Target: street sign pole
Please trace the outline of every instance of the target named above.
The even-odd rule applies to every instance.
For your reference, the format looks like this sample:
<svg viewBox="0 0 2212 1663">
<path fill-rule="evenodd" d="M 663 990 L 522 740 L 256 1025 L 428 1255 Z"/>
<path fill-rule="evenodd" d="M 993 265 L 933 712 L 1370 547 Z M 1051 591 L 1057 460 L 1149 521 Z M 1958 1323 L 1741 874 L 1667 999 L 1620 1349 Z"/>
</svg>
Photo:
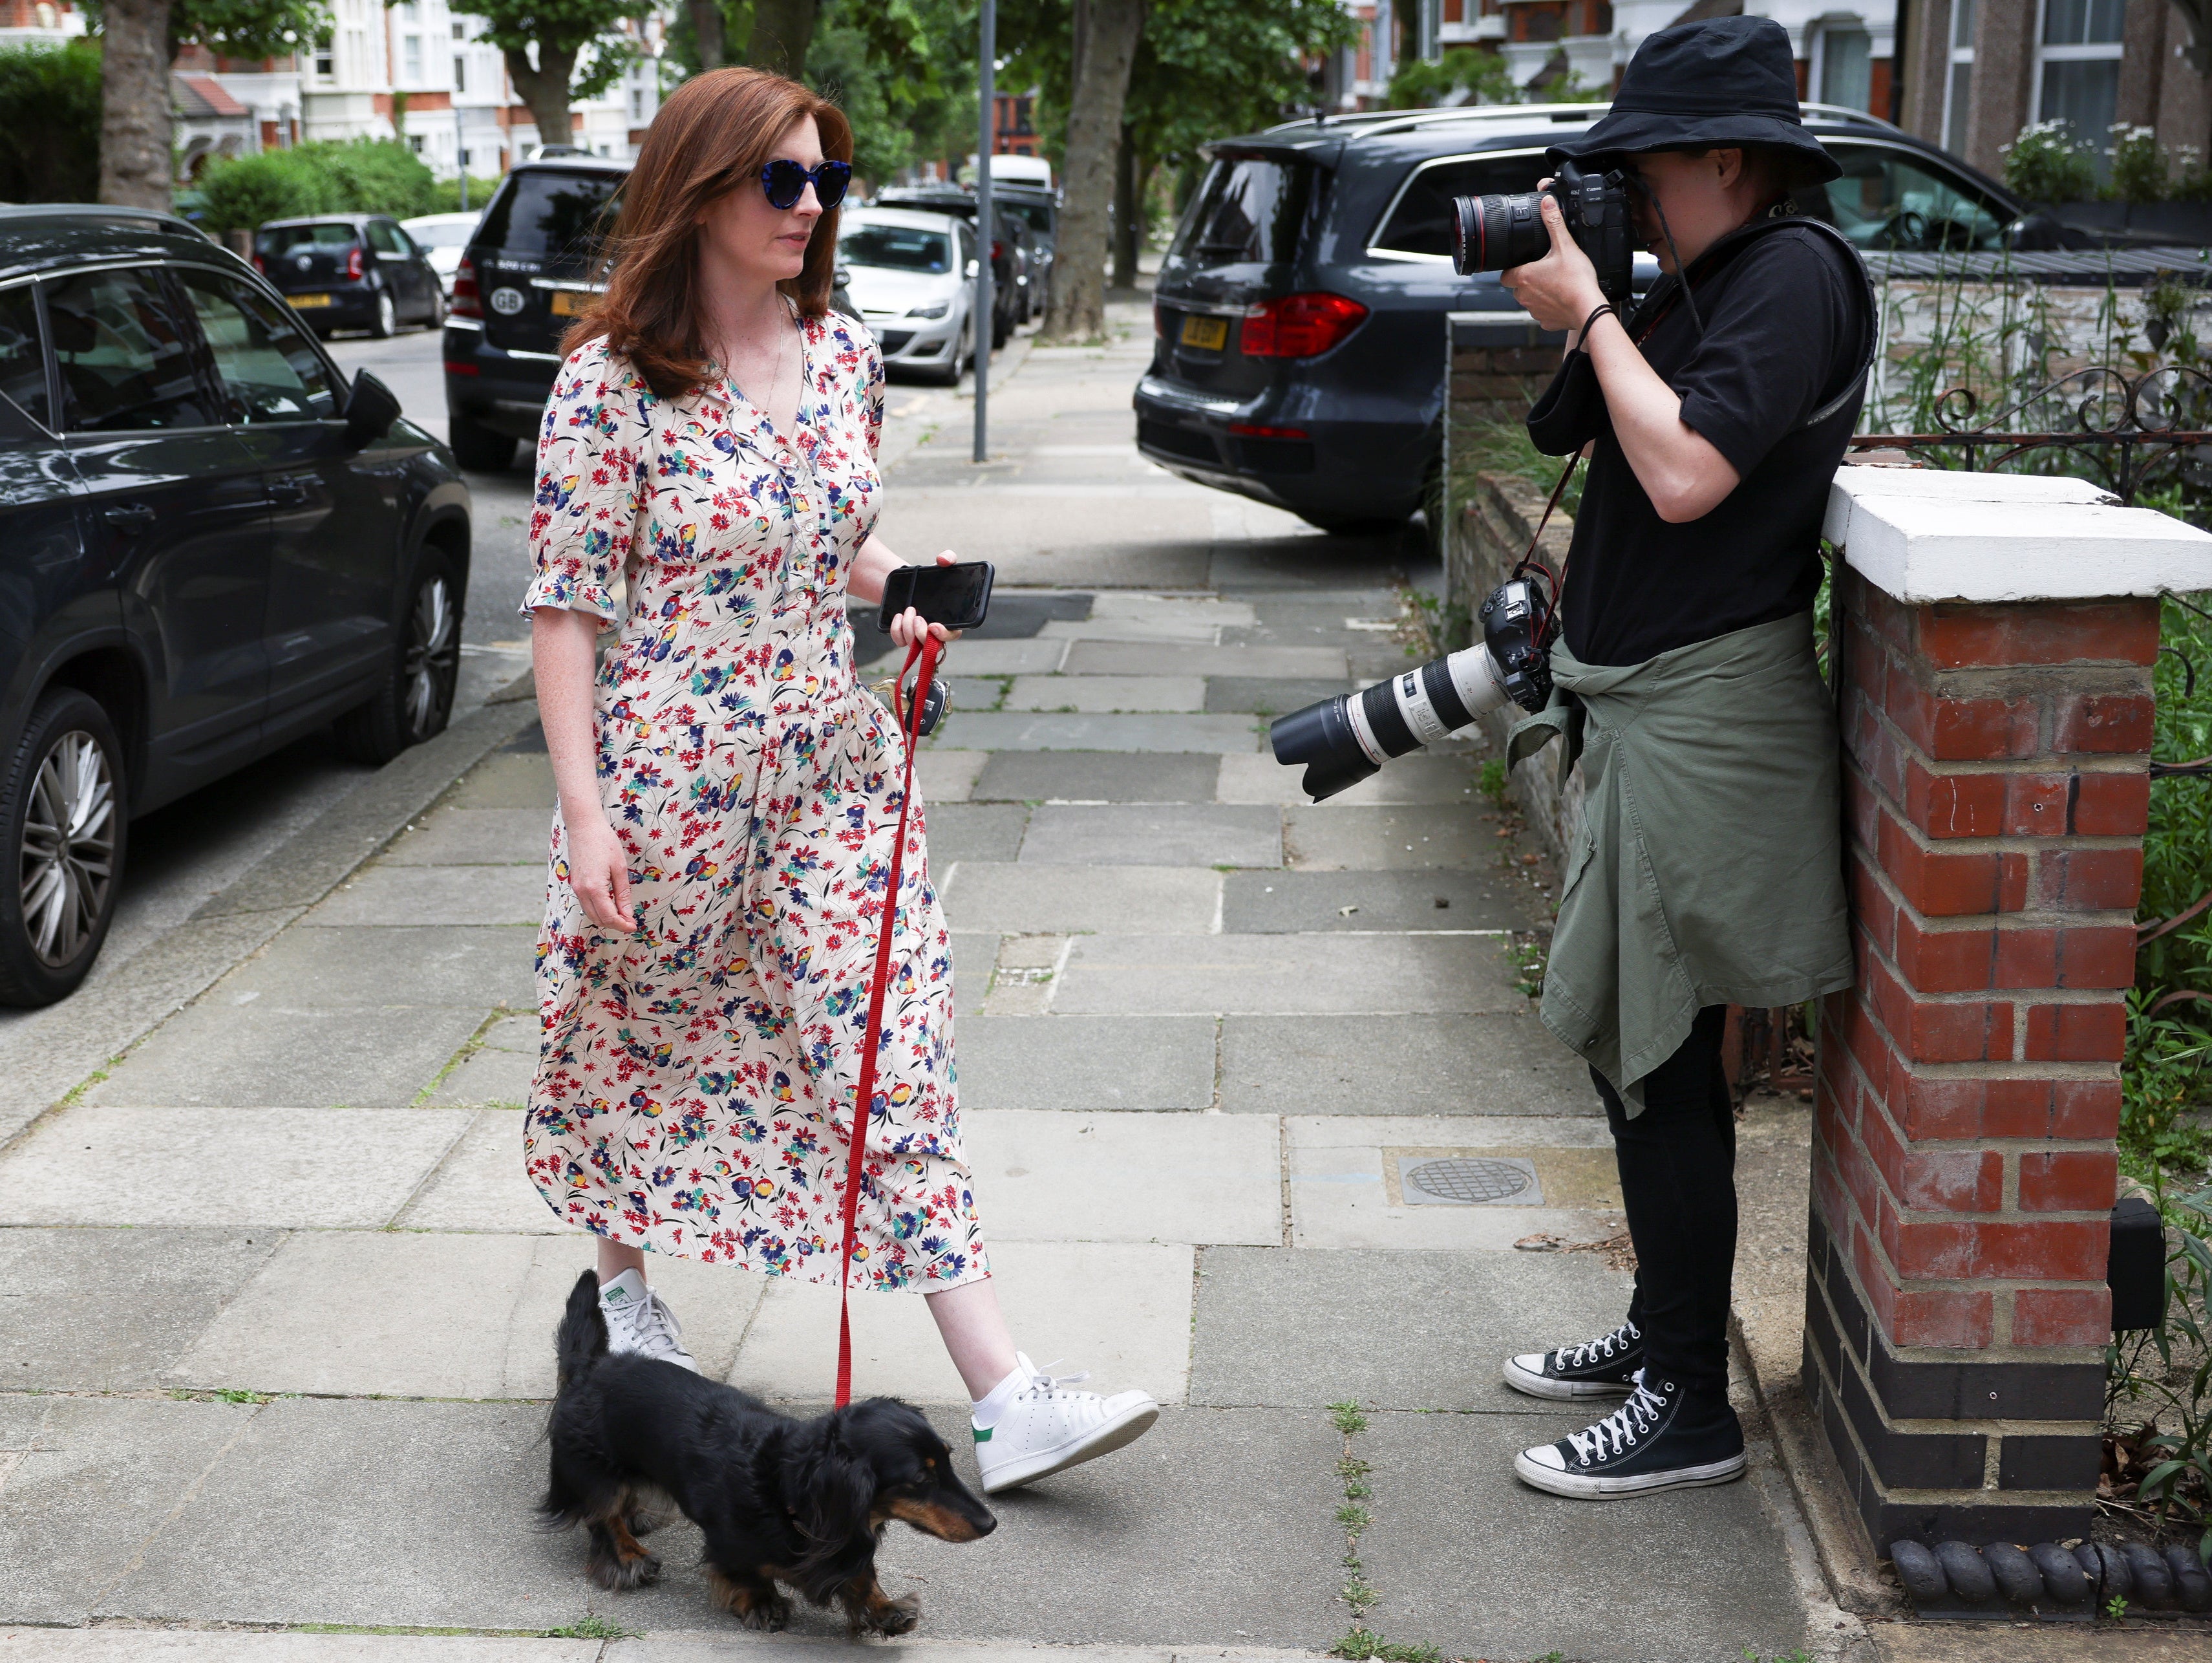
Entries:
<svg viewBox="0 0 2212 1663">
<path fill-rule="evenodd" d="M 988 460 L 988 391 L 992 338 L 994 335 L 992 247 L 993 231 L 990 162 L 994 136 L 995 0 L 981 0 L 979 46 L 979 145 L 976 184 L 976 235 L 978 265 L 975 312 L 975 369 L 973 460 L 979 464 Z"/>
<path fill-rule="evenodd" d="M 466 145 L 466 127 L 464 111 L 457 103 L 454 107 L 457 139 L 457 158 L 459 164 L 459 206 L 463 212 L 469 209 L 468 154 Z"/>
</svg>

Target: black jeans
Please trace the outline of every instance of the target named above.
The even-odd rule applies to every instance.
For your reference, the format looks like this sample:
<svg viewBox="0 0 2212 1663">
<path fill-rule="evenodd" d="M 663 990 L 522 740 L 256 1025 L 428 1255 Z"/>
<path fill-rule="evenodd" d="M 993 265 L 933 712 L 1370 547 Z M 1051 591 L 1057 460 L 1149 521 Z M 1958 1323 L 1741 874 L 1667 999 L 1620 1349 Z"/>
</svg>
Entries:
<svg viewBox="0 0 2212 1663">
<path fill-rule="evenodd" d="M 1592 1070 L 1614 1137 L 1620 1182 L 1638 1270 L 1629 1317 L 1644 1334 L 1649 1377 L 1674 1380 L 1700 1398 L 1725 1400 L 1729 1361 L 1727 1330 L 1738 1217 L 1733 1175 L 1735 1145 L 1733 1102 L 1721 1061 L 1726 1008 L 1703 1008 L 1681 1047 L 1643 1081 L 1644 1111 L 1632 1119 L 1609 1082 Z"/>
</svg>

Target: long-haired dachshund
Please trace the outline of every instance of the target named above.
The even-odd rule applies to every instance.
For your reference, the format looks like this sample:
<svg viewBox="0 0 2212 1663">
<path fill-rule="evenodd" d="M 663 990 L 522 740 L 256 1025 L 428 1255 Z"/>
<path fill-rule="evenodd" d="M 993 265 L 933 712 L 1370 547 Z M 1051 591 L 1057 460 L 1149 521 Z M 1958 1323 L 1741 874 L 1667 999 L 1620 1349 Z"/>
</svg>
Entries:
<svg viewBox="0 0 2212 1663">
<path fill-rule="evenodd" d="M 995 1529 L 996 1518 L 955 1473 L 949 1448 L 915 1408 L 890 1398 L 872 1398 L 805 1422 L 776 1412 L 757 1398 L 663 1360 L 609 1354 L 596 1275 L 586 1270 L 573 1288 L 556 1337 L 559 1390 L 550 1417 L 550 1480 L 540 1510 L 550 1527 L 587 1526 L 592 1550 L 586 1572 L 603 1587 L 619 1591 L 656 1581 L 661 1566 L 638 1542 L 665 1497 L 702 1530 L 714 1598 L 750 1629 L 783 1629 L 793 1608 L 775 1586 L 781 1582 L 817 1607 L 840 1603 L 854 1633 L 905 1634 L 919 1622 L 918 1599 L 891 1599 L 879 1587 L 873 1561 L 885 1525 L 896 1518 L 948 1542 L 972 1542 Z"/>
</svg>

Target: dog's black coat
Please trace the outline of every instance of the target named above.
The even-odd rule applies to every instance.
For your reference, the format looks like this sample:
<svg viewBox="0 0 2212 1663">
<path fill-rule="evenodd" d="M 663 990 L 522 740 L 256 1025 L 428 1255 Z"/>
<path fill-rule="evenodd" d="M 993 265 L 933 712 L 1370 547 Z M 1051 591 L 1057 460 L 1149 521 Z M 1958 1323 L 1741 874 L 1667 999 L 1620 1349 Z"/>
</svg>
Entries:
<svg viewBox="0 0 2212 1663">
<path fill-rule="evenodd" d="M 559 1387 L 550 1420 L 550 1480 L 540 1510 L 552 1526 L 586 1526 L 592 1547 L 587 1573 L 610 1590 L 653 1581 L 660 1565 L 635 1538 L 649 1529 L 652 1508 L 664 1496 L 704 1532 L 706 1562 L 717 1599 L 750 1627 L 782 1629 L 792 1609 L 775 1585 L 781 1581 L 815 1605 L 842 1605 L 852 1628 L 891 1636 L 910 1630 L 919 1619 L 919 1600 L 886 1597 L 878 1583 L 873 1558 L 885 1524 L 896 1518 L 948 1541 L 971 1541 L 995 1529 L 995 1517 L 955 1473 L 949 1448 L 914 1407 L 890 1398 L 872 1398 L 805 1422 L 777 1412 L 756 1398 L 664 1361 L 609 1354 L 596 1275 L 587 1270 L 573 1288 L 556 1338 Z"/>
</svg>

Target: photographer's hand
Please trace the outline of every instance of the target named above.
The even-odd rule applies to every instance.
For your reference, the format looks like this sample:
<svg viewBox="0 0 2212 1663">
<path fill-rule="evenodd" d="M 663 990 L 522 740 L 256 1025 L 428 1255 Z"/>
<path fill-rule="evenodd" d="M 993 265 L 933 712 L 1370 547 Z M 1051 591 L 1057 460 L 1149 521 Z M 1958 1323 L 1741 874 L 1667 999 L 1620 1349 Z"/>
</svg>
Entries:
<svg viewBox="0 0 2212 1663">
<path fill-rule="evenodd" d="M 1605 302 L 1593 264 L 1567 230 L 1557 201 L 1548 194 L 1540 198 L 1540 210 L 1551 240 L 1550 252 L 1539 260 L 1504 270 L 1500 283 L 1518 299 L 1540 328 L 1569 331 L 1567 348 L 1571 352 L 1578 344 L 1577 332 L 1593 310 Z M 1548 179 L 1540 182 L 1540 189 L 1551 184 Z"/>
</svg>

